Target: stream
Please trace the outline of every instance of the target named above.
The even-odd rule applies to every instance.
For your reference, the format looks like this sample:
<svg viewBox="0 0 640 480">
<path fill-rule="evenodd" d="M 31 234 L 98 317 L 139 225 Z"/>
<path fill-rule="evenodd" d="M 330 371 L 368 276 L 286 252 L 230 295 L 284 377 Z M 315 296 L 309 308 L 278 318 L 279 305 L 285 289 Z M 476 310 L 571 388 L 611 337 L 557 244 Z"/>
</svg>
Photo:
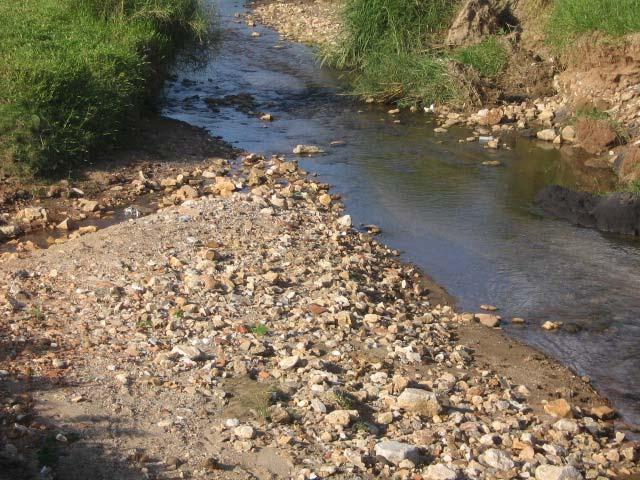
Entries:
<svg viewBox="0 0 640 480">
<path fill-rule="evenodd" d="M 355 224 L 377 224 L 383 229 L 379 240 L 403 252 L 403 258 L 418 265 L 455 298 L 459 309 L 477 312 L 481 303 L 499 305 L 505 333 L 537 348 L 572 368 L 578 375 L 588 375 L 599 390 L 613 402 L 628 424 L 640 425 L 640 241 L 576 227 L 541 214 L 532 203 L 536 192 L 550 183 L 597 190 L 609 187 L 611 180 L 607 174 L 595 175 L 575 167 L 579 159 L 553 148 L 515 135 L 506 139 L 511 148 L 489 152 L 479 143 L 458 142 L 471 134 L 467 128 L 451 129 L 447 135 L 433 134 L 433 118 L 423 113 L 390 116 L 384 107 L 359 103 L 342 94 L 345 88 L 337 73 L 319 67 L 310 48 L 281 40 L 275 31 L 261 27 L 250 28 L 237 14 L 246 11 L 238 0 L 221 0 L 215 4 L 223 36 L 214 55 L 199 69 L 183 67 L 166 89 L 164 115 L 202 127 L 247 151 L 265 154 L 290 154 L 296 144 L 315 144 L 326 150 L 325 155 L 301 159 L 301 165 L 339 192 Z M 274 122 L 266 122 L 240 108 L 222 105 L 214 112 L 205 99 L 251 93 L 259 111 L 274 115 Z M 541 324 L 548 320 L 564 322 L 564 329 L 554 332 L 542 331 Z M 510 325 L 508 320 L 515 316 L 526 319 L 525 326 Z M 486 160 L 500 160 L 501 168 L 481 165 Z M 332 141 L 344 141 L 342 146 L 331 146 Z"/>
</svg>

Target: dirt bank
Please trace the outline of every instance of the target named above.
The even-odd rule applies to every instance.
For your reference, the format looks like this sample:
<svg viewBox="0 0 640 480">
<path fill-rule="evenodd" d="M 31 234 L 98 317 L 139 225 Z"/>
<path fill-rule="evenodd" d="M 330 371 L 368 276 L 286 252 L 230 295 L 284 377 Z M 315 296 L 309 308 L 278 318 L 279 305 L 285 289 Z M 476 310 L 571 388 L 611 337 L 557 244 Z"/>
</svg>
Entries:
<svg viewBox="0 0 640 480">
<path fill-rule="evenodd" d="M 167 196 L 183 200 L 178 205 L 0 264 L 2 306 L 0 364 L 3 399 L 0 469 L 5 478 L 29 478 L 45 465 L 41 478 L 283 478 L 511 478 L 522 475 L 539 478 L 610 478 L 638 472 L 637 445 L 611 430 L 610 412 L 599 397 L 569 372 L 547 360 L 507 357 L 507 367 L 487 335 L 469 325 L 473 317 L 457 315 L 451 307 L 432 305 L 421 274 L 369 234 L 353 231 L 336 195 L 310 179 L 294 163 L 250 155 L 233 177 L 220 174 L 210 186 L 189 182 Z"/>
</svg>

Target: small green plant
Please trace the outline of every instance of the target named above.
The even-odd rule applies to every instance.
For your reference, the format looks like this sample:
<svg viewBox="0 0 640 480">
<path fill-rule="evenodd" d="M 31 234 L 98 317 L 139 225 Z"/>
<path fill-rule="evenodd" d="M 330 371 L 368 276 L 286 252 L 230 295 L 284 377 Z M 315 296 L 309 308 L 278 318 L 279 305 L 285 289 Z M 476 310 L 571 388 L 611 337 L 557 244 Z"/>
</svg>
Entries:
<svg viewBox="0 0 640 480">
<path fill-rule="evenodd" d="M 508 62 L 508 53 L 504 45 L 500 39 L 494 36 L 486 38 L 479 44 L 459 49 L 454 55 L 454 58 L 463 64 L 471 67 L 483 76 L 492 78 L 497 76 L 502 73 Z"/>
<path fill-rule="evenodd" d="M 45 320 L 45 316 L 41 309 L 38 307 L 32 307 L 29 311 L 29 315 L 34 319 L 38 321 L 43 321 Z"/>
<path fill-rule="evenodd" d="M 342 389 L 335 389 L 333 392 L 336 404 L 342 408 L 348 410 L 354 409 L 356 402 L 353 396 L 348 392 Z"/>
<path fill-rule="evenodd" d="M 251 329 L 252 333 L 257 337 L 261 337 L 265 336 L 268 332 L 268 328 L 264 325 L 262 324 L 258 324 L 251 327 Z"/>
<path fill-rule="evenodd" d="M 183 310 L 179 309 L 174 312 L 174 317 L 180 319 L 182 319 L 183 318 L 185 313 Z"/>
<path fill-rule="evenodd" d="M 148 318 L 144 318 L 146 319 L 139 319 L 136 323 L 136 328 L 139 330 L 148 330 L 152 328 L 152 321 Z"/>
</svg>

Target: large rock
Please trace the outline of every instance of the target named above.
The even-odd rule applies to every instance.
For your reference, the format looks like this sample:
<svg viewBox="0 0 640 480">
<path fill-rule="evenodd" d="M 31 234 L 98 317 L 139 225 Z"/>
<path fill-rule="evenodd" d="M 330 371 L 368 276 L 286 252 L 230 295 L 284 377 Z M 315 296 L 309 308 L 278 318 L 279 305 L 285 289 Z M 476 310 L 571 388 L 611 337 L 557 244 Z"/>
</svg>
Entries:
<svg viewBox="0 0 640 480">
<path fill-rule="evenodd" d="M 536 135 L 538 139 L 545 141 L 553 142 L 555 139 L 557 135 L 555 130 L 553 129 L 547 129 L 539 131 L 538 131 Z"/>
<path fill-rule="evenodd" d="M 494 7 L 491 1 L 487 0 L 468 0 L 461 9 L 448 32 L 446 39 L 446 44 L 453 46 L 457 46 L 474 45 L 479 43 L 488 35 L 496 33 L 500 28 L 502 23 L 500 18 L 500 14 Z"/>
<path fill-rule="evenodd" d="M 426 416 L 433 416 L 441 412 L 442 408 L 435 393 L 430 391 L 413 388 L 406 388 L 398 398 L 397 403 L 398 407 L 403 408 L 408 411 L 414 412 Z"/>
<path fill-rule="evenodd" d="M 640 196 L 630 193 L 620 192 L 608 195 L 597 195 L 586 192 L 577 192 L 554 184 L 541 190 L 536 196 L 535 202 L 540 208 L 553 215 L 567 220 L 580 226 L 594 228 L 608 232 L 632 235 L 640 235 Z"/>
<path fill-rule="evenodd" d="M 375 454 L 386 459 L 388 461 L 394 464 L 398 464 L 404 460 L 409 460 L 417 464 L 419 457 L 419 452 L 417 446 L 395 441 L 384 441 L 375 445 Z"/>
<path fill-rule="evenodd" d="M 593 154 L 597 154 L 603 152 L 616 143 L 618 136 L 610 123 L 605 120 L 600 120 L 588 118 L 581 118 L 576 123 L 576 138 L 582 148 L 588 152 Z"/>
<path fill-rule="evenodd" d="M 535 476 L 536 480 L 583 480 L 582 474 L 572 466 L 563 466 L 539 465 L 535 471 Z"/>
<path fill-rule="evenodd" d="M 621 155 L 615 165 L 620 180 L 626 183 L 630 183 L 640 181 L 640 146 L 631 146 Z"/>
</svg>

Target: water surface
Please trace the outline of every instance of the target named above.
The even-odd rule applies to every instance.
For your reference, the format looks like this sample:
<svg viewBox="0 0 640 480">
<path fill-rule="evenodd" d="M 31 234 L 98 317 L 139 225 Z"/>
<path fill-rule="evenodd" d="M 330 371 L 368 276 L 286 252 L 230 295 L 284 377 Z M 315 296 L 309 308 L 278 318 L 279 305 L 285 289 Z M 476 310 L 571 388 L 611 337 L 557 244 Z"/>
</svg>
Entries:
<svg viewBox="0 0 640 480">
<path fill-rule="evenodd" d="M 240 1 L 222 0 L 217 3 L 223 37 L 219 50 L 201 70 L 184 69 L 166 90 L 166 115 L 200 126 L 246 150 L 265 154 L 290 152 L 297 143 L 322 145 L 328 154 L 302 161 L 304 168 L 316 172 L 340 192 L 355 223 L 376 224 L 383 228 L 382 241 L 404 252 L 404 258 L 419 265 L 456 298 L 461 309 L 476 311 L 482 302 L 497 305 L 505 319 L 517 316 L 527 319 L 526 327 L 505 326 L 506 331 L 562 361 L 581 375 L 590 375 L 596 386 L 624 412 L 626 421 L 640 424 L 640 244 L 636 241 L 579 228 L 543 215 L 531 204 L 536 191 L 550 183 L 601 189 L 609 187 L 609 178 L 571 167 L 579 160 L 518 136 L 509 140 L 512 150 L 488 151 L 476 143 L 458 143 L 470 133 L 462 129 L 443 136 L 434 135 L 432 120 L 425 114 L 400 115 L 400 125 L 381 107 L 359 104 L 341 94 L 341 82 L 335 73 L 318 67 L 309 48 L 280 40 L 275 32 L 262 28 L 250 28 L 234 14 L 244 11 Z M 259 111 L 273 114 L 276 121 L 268 123 L 230 106 L 213 112 L 204 100 L 243 93 L 254 95 Z M 566 322 L 570 331 L 544 332 L 539 325 L 547 320 Z M 482 161 L 498 159 L 504 166 L 496 168 L 483 166 Z M 330 147 L 335 139 L 347 142 L 344 146 Z M 260 37 L 251 37 L 252 30 L 262 33 Z"/>
</svg>

